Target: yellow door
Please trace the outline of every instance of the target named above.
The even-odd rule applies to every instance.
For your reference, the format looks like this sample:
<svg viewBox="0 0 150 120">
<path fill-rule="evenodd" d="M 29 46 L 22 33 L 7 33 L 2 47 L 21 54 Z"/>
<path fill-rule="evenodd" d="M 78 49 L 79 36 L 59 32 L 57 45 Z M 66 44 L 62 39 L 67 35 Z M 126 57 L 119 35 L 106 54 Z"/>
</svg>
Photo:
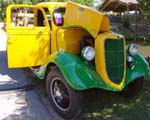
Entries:
<svg viewBox="0 0 150 120">
<path fill-rule="evenodd" d="M 24 5 L 10 5 L 7 9 L 7 14 L 6 18 L 7 24 L 7 49 L 8 63 L 8 67 L 11 68 L 25 67 L 38 66 L 42 65 L 50 53 L 50 30 L 48 22 L 46 16 L 44 12 L 41 8 L 37 8 L 34 6 Z"/>
</svg>

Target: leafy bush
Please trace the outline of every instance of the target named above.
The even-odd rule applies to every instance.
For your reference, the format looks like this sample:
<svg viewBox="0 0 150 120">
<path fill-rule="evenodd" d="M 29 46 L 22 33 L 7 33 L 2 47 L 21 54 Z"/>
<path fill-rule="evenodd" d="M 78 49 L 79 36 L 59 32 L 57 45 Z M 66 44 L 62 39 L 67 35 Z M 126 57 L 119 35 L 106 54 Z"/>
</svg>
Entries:
<svg viewBox="0 0 150 120">
<path fill-rule="evenodd" d="M 129 28 L 130 26 L 130 21 L 128 16 L 126 16 L 122 18 L 122 23 L 125 28 Z"/>
</svg>

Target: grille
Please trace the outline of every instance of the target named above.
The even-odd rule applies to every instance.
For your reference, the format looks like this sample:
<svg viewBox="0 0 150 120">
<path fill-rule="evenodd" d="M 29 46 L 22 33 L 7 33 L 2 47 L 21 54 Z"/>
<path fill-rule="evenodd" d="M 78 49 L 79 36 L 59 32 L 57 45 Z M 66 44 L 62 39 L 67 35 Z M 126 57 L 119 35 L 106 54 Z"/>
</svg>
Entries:
<svg viewBox="0 0 150 120">
<path fill-rule="evenodd" d="M 117 84 L 118 84 L 122 81 L 124 74 L 124 43 L 123 39 L 116 40 L 110 39 L 106 39 L 105 42 L 105 55 L 106 69 L 109 79 L 113 82 Z"/>
</svg>

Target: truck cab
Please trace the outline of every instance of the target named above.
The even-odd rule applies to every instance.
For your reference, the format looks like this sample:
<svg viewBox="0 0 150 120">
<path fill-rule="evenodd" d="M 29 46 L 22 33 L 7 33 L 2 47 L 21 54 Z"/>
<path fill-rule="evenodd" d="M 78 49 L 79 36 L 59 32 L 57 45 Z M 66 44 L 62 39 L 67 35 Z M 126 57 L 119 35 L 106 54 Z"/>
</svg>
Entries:
<svg viewBox="0 0 150 120">
<path fill-rule="evenodd" d="M 8 7 L 7 12 L 7 38 L 8 42 L 7 46 L 8 56 L 8 66 L 11 67 L 24 67 L 39 66 L 43 64 L 46 59 L 49 55 L 50 54 L 56 51 L 57 51 L 57 47 L 56 40 L 55 32 L 56 32 L 58 28 L 62 27 L 63 23 L 63 19 L 65 11 L 65 8 L 66 4 L 64 3 L 51 3 L 53 4 L 47 3 L 42 3 L 35 6 L 29 5 L 12 5 Z M 58 15 L 60 15 L 60 18 L 57 18 Z M 32 23 L 31 21 L 32 18 Z"/>
<path fill-rule="evenodd" d="M 110 31 L 109 20 L 108 16 L 104 14 L 85 6 L 70 1 L 66 3 L 50 2 L 45 2 L 34 5 L 10 5 L 7 9 L 7 20 L 6 18 L 7 26 L 7 44 L 8 66 L 11 68 L 31 67 L 32 72 L 40 79 L 46 79 L 46 89 L 51 103 L 56 112 L 64 118 L 69 119 L 79 116 L 82 110 L 82 108 L 80 92 L 87 89 L 98 88 L 116 92 L 127 97 L 136 95 L 141 90 L 143 83 L 143 78 L 148 72 L 148 64 L 143 56 L 138 50 L 136 44 L 131 44 L 126 46 L 125 38 L 121 35 Z"/>
</svg>

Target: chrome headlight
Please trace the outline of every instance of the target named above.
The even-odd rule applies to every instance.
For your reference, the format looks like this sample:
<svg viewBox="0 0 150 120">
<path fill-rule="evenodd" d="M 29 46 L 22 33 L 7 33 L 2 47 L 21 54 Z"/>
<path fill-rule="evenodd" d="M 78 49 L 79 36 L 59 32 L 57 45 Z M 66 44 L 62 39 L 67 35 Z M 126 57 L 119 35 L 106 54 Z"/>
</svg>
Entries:
<svg viewBox="0 0 150 120">
<path fill-rule="evenodd" d="M 127 59 L 128 62 L 133 62 L 134 60 L 135 59 L 131 56 L 128 56 Z"/>
<path fill-rule="evenodd" d="M 135 55 L 138 51 L 138 46 L 135 44 L 131 44 L 129 48 L 129 52 L 131 55 Z"/>
<path fill-rule="evenodd" d="M 95 55 L 95 51 L 93 47 L 88 46 L 84 48 L 83 48 L 81 52 L 82 55 L 84 59 L 87 59 L 85 60 L 90 61 L 94 59 Z"/>
</svg>

